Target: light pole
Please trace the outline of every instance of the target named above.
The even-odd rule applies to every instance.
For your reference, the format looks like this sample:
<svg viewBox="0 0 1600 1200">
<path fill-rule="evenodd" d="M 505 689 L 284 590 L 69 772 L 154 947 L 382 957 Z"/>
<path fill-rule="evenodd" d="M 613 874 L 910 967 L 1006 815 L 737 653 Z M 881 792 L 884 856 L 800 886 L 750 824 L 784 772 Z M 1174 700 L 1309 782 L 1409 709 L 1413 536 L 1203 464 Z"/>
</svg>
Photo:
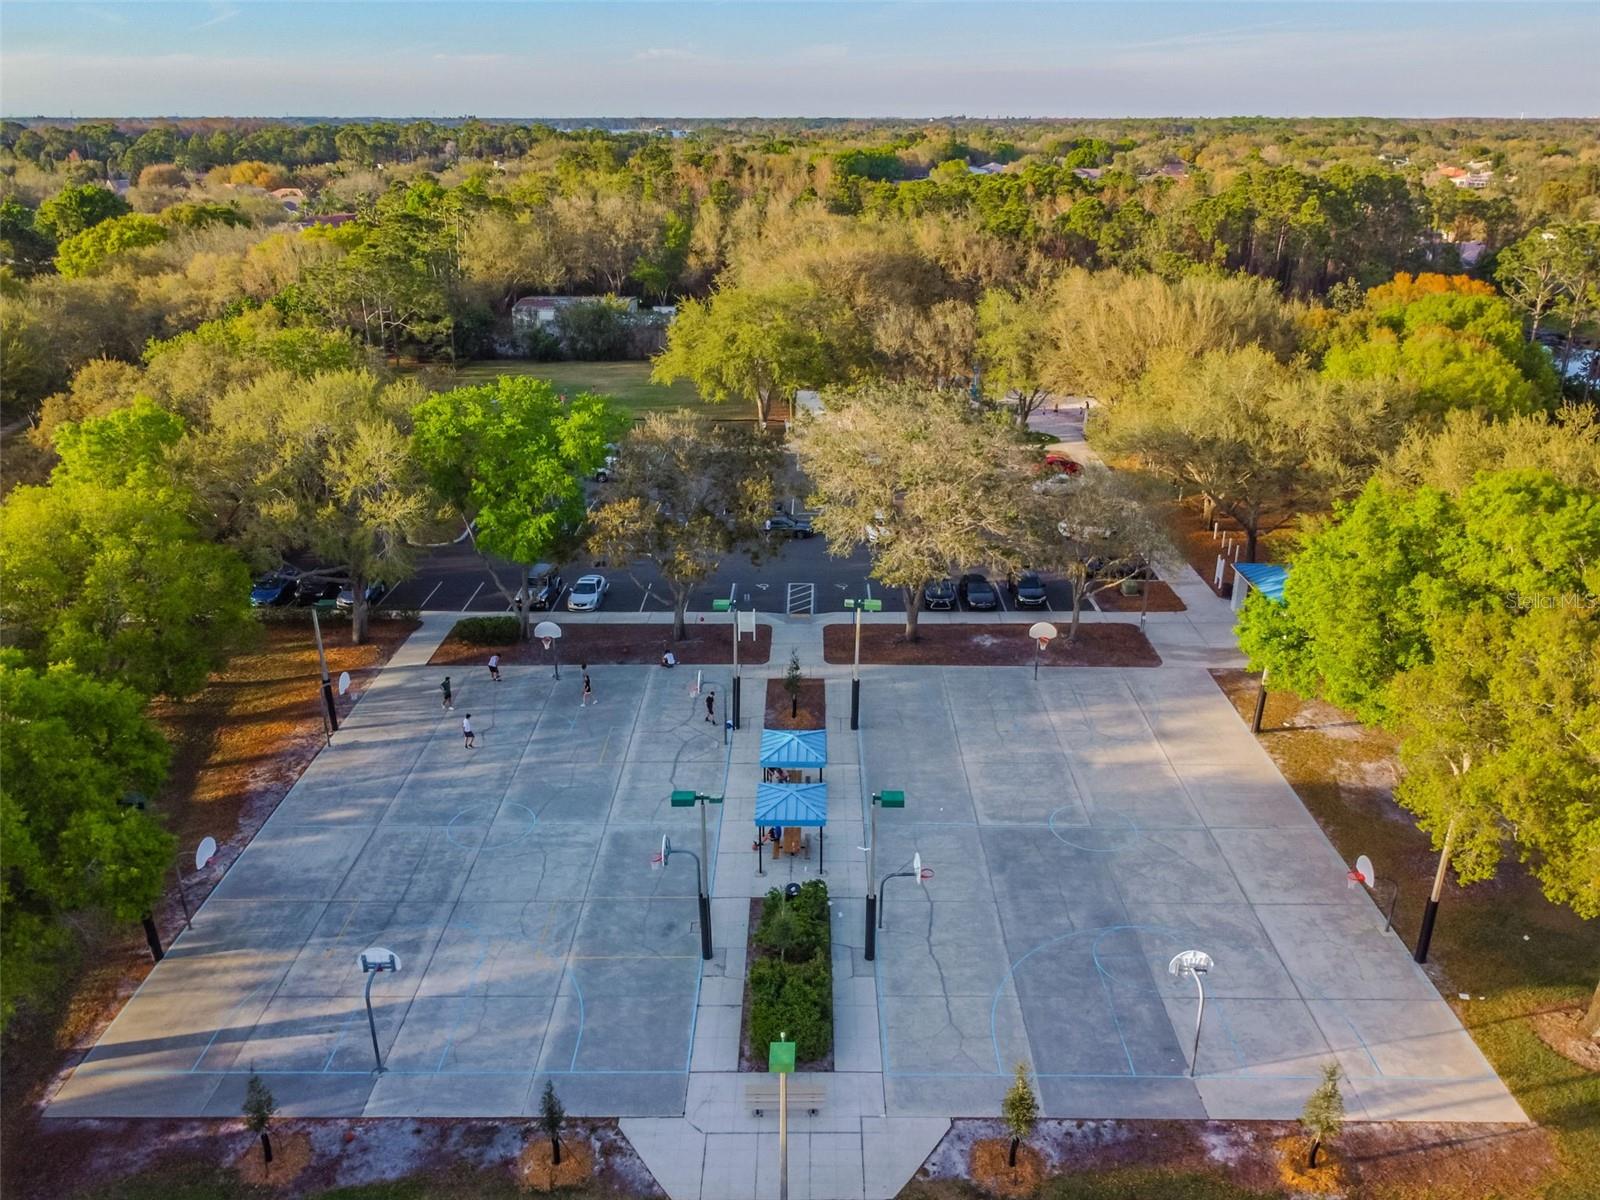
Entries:
<svg viewBox="0 0 1600 1200">
<path fill-rule="evenodd" d="M 701 947 L 703 959 L 709 960 L 714 956 L 711 929 L 711 914 L 704 862 L 709 860 L 688 850 L 673 851 L 668 835 L 663 835 L 659 857 L 660 866 L 665 867 L 673 853 L 686 854 L 695 860 L 697 873 L 698 907 L 701 929 Z M 674 793 L 673 807 L 685 807 L 703 801 L 707 803 L 721 803 L 721 797 L 700 796 L 693 793 Z M 702 803 L 701 810 L 702 842 L 702 854 L 707 854 L 707 840 L 705 811 Z M 692 796 L 690 800 L 680 804 L 677 796 Z"/>
<path fill-rule="evenodd" d="M 381 1074 L 386 1071 L 380 1051 L 371 997 L 372 986 L 378 975 L 386 971 L 397 972 L 401 965 L 399 957 L 393 952 L 381 947 L 371 947 L 358 955 L 358 965 L 366 976 L 365 999 L 375 1063 L 374 1074 Z"/>
<path fill-rule="evenodd" d="M 1453 815 L 1448 825 L 1444 845 L 1441 852 L 1432 888 L 1426 905 L 1413 960 L 1420 964 L 1426 962 L 1433 931 L 1456 835 L 1457 821 Z"/>
<path fill-rule="evenodd" d="M 861 615 L 863 611 L 878 612 L 882 611 L 882 601 L 870 598 L 860 599 L 844 599 L 845 608 L 854 609 L 854 648 L 851 695 L 851 714 L 850 727 L 853 731 L 859 729 L 860 691 L 859 664 L 861 641 Z"/>
<path fill-rule="evenodd" d="M 547 652 L 554 651 L 554 678 L 559 681 L 559 644 L 562 633 L 559 625 L 551 621 L 541 621 L 535 627 L 534 632 L 535 636 L 543 641 L 544 647 Z"/>
<path fill-rule="evenodd" d="M 787 1149 L 788 1075 L 794 1071 L 796 1063 L 796 1044 L 788 1039 L 786 1031 L 780 1031 L 779 1040 L 769 1044 L 769 1072 L 778 1074 L 779 1088 L 778 1104 L 779 1112 L 779 1200 L 788 1200 Z"/>
<path fill-rule="evenodd" d="M 1178 978 L 1188 975 L 1193 977 L 1197 987 L 1199 1004 L 1197 1015 L 1192 1055 L 1188 1074 L 1192 1078 L 1196 1073 L 1201 1026 L 1205 1000 L 1202 976 L 1214 966 L 1214 962 L 1205 952 L 1190 949 L 1177 955 L 1170 960 L 1168 968 L 1169 975 Z"/>
<path fill-rule="evenodd" d="M 731 723 L 734 730 L 741 729 L 741 675 L 739 659 L 739 611 L 736 603 L 730 599 L 713 599 L 712 608 L 714 612 L 730 612 L 733 619 L 733 648 L 732 653 L 733 675 L 731 683 Z"/>
<path fill-rule="evenodd" d="M 905 806 L 904 791 L 886 790 L 871 794 L 869 807 L 868 872 L 865 920 L 865 959 L 872 962 L 875 957 L 878 899 L 876 882 L 877 812 L 879 807 L 901 809 Z"/>
<path fill-rule="evenodd" d="M 322 694 L 325 704 L 327 721 L 330 735 L 338 729 L 337 709 L 324 651 L 324 647 L 320 631 L 320 622 L 316 607 L 312 605 L 311 612 L 314 635 L 318 659 Z"/>
</svg>

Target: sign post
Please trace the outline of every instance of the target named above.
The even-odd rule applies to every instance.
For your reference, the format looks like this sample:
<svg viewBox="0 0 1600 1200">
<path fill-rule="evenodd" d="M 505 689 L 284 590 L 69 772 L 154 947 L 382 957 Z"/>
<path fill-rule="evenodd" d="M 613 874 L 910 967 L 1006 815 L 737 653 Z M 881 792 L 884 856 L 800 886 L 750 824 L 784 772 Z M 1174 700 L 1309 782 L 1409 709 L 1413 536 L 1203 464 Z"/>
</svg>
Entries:
<svg viewBox="0 0 1600 1200">
<path fill-rule="evenodd" d="M 779 1200 L 787 1200 L 788 1194 L 787 1161 L 787 1149 L 788 1076 L 794 1071 L 796 1062 L 796 1043 L 787 1040 L 787 1034 L 784 1030 L 780 1035 L 780 1040 L 769 1044 L 769 1072 L 778 1074 L 779 1088 L 778 1108 L 779 1118 Z"/>
</svg>

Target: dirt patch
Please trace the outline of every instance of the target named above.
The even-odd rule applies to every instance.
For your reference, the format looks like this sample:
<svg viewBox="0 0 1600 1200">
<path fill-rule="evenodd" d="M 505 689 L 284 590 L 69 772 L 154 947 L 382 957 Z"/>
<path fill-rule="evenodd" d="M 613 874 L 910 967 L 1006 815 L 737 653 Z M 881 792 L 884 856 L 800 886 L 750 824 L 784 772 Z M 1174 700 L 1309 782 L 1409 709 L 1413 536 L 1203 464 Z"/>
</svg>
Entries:
<svg viewBox="0 0 1600 1200">
<path fill-rule="evenodd" d="M 1101 611 L 1138 613 L 1142 611 L 1166 613 L 1186 611 L 1186 605 L 1167 583 L 1157 580 L 1143 582 L 1144 592 L 1148 594 L 1148 605 L 1143 594 L 1125 595 L 1116 586 L 1091 593 L 1091 599 L 1095 607 Z"/>
<path fill-rule="evenodd" d="M 561 665 L 659 665 L 663 653 L 670 649 L 680 665 L 710 665 L 732 663 L 732 632 L 727 624 L 686 626 L 686 639 L 674 642 L 670 625 L 635 623 L 564 624 L 559 650 Z M 451 633 L 430 658 L 430 665 L 473 667 L 485 670 L 489 655 L 499 653 L 502 665 L 552 666 L 555 658 L 539 641 L 491 647 L 467 642 Z M 758 624 L 755 638 L 744 637 L 738 650 L 741 664 L 762 665 L 769 661 L 772 636 L 772 626 Z"/>
<path fill-rule="evenodd" d="M 203 901 L 325 743 L 315 649 L 309 625 L 265 621 L 258 645 L 234 656 L 200 693 L 184 702 L 156 700 L 149 710 L 174 748 L 168 780 L 152 805 L 179 840 L 179 857 L 191 856 L 183 881 L 191 909 Z M 51 1010 L 20 1015 L 6 1040 L 3 1141 L 15 1146 L 39 1138 L 36 1105 L 54 1081 L 87 1052 L 154 965 L 137 924 L 75 923 L 81 935 L 81 960 L 92 965 L 66 980 L 59 1003 Z M 418 623 L 412 620 L 373 620 L 368 643 L 354 647 L 329 634 L 325 640 L 330 673 L 350 672 L 351 687 L 336 703 L 341 720 Z M 166 944 L 184 921 L 182 905 L 175 884 L 156 908 L 155 919 Z M 41 1168 L 36 1155 L 4 1155 L 6 1180 L 29 1179 Z M 215 836 L 220 850 L 205 872 L 192 871 L 193 850 L 203 836 Z"/>
<path fill-rule="evenodd" d="M 1095 1190 L 1094 1195 L 1158 1196 L 1192 1194 L 1162 1181 L 1180 1175 L 1209 1177 L 1249 1192 L 1282 1194 L 1280 1143 L 1303 1137 L 1297 1122 L 1041 1120 L 1026 1144 L 1040 1156 L 1045 1177 L 1078 1173 L 1146 1175 L 1129 1191 Z M 1446 1123 L 1360 1123 L 1349 1123 L 1338 1140 L 1323 1151 L 1340 1165 L 1348 1195 L 1395 1200 L 1480 1200 L 1485 1196 L 1527 1196 L 1550 1176 L 1556 1162 L 1547 1131 L 1525 1125 Z M 970 1179 L 977 1147 L 989 1140 L 998 1146 L 1002 1165 L 1009 1139 L 1000 1121 L 958 1119 L 919 1171 L 918 1182 Z M 920 1188 L 915 1181 L 901 1198 L 945 1195 L 935 1187 Z M 1193 1194 L 1233 1195 L 1220 1189 Z"/>
<path fill-rule="evenodd" d="M 527 1145 L 518 1157 L 515 1167 L 519 1181 L 531 1191 L 550 1192 L 557 1188 L 575 1187 L 589 1180 L 594 1171 L 594 1156 L 589 1146 L 583 1141 L 568 1135 L 562 1138 L 562 1155 L 560 1164 L 554 1163 L 552 1146 L 547 1136 L 541 1135 Z"/>
<path fill-rule="evenodd" d="M 1331 1147 L 1325 1144 L 1320 1148 L 1316 1167 L 1308 1166 L 1312 1142 L 1303 1135 L 1289 1135 L 1275 1143 L 1279 1156 L 1279 1172 L 1282 1183 L 1292 1191 L 1319 1194 L 1335 1193 L 1343 1189 L 1344 1179 L 1339 1159 Z"/>
<path fill-rule="evenodd" d="M 255 1144 L 244 1151 L 235 1162 L 234 1166 L 240 1180 L 251 1185 L 285 1189 L 290 1188 L 310 1164 L 313 1155 L 309 1136 L 303 1132 L 292 1132 L 284 1135 L 276 1135 L 271 1138 L 273 1158 L 270 1164 L 266 1162 L 259 1139 L 254 1139 Z"/>
<path fill-rule="evenodd" d="M 1224 557 L 1221 587 L 1213 589 L 1222 597 L 1230 597 L 1233 584 L 1233 561 L 1244 561 L 1244 532 L 1237 522 L 1219 514 L 1214 517 L 1217 527 L 1214 533 L 1211 520 L 1204 515 L 1202 503 L 1197 497 L 1181 501 L 1169 501 L 1165 507 L 1166 523 L 1174 545 L 1208 586 L 1213 584 L 1218 556 Z M 1254 559 L 1259 562 L 1279 561 L 1279 548 L 1294 536 L 1291 522 L 1273 529 L 1259 538 Z"/>
<path fill-rule="evenodd" d="M 792 716 L 791 711 L 795 706 L 780 677 L 767 680 L 764 727 L 770 729 L 807 730 L 826 729 L 825 681 L 819 678 L 802 678 L 798 698 L 798 707 Z"/>
<path fill-rule="evenodd" d="M 862 627 L 862 662 L 887 665 L 1024 666 L 1033 664 L 1036 646 L 1023 625 L 968 622 L 921 625 L 917 642 L 905 642 L 900 624 L 875 624 Z M 1065 633 L 1053 640 L 1040 657 L 1041 667 L 1154 667 L 1162 664 L 1159 656 L 1136 624 L 1121 622 L 1095 622 L 1081 625 L 1070 646 Z M 850 663 L 853 657 L 853 627 L 838 623 L 824 628 L 825 661 L 831 664 Z"/>
<path fill-rule="evenodd" d="M 1584 1014 L 1582 1007 L 1573 1009 L 1538 1013 L 1530 1017 L 1530 1023 L 1542 1041 L 1554 1051 L 1570 1061 L 1592 1072 L 1600 1073 L 1600 1043 L 1580 1032 L 1579 1023 Z"/>
<path fill-rule="evenodd" d="M 1044 1179 L 1044 1161 L 1039 1152 L 1030 1145 L 1019 1145 L 1014 1166 L 1009 1161 L 1010 1143 L 1008 1139 L 984 1139 L 975 1143 L 971 1152 L 970 1177 L 990 1194 L 1007 1197 L 1030 1196 Z"/>
<path fill-rule="evenodd" d="M 426 1181 L 422 1188 L 402 1193 L 448 1200 L 505 1195 L 520 1177 L 519 1164 L 525 1150 L 548 1139 L 528 1120 L 355 1118 L 322 1120 L 288 1119 L 274 1121 L 274 1181 L 283 1163 L 281 1147 L 298 1138 L 309 1144 L 310 1159 L 291 1184 L 282 1186 L 278 1195 L 296 1197 L 402 1179 Z M 255 1194 L 232 1166 L 251 1155 L 260 1163 L 260 1141 L 238 1121 L 151 1120 L 45 1121 L 27 1155 L 40 1161 L 28 1186 L 6 1191 L 22 1200 L 58 1200 L 139 1180 L 139 1195 L 163 1195 L 149 1180 L 169 1180 L 174 1195 L 239 1196 Z M 563 1134 L 563 1148 L 587 1147 L 590 1167 L 578 1196 L 659 1197 L 665 1195 L 613 1120 L 569 1119 Z"/>
</svg>

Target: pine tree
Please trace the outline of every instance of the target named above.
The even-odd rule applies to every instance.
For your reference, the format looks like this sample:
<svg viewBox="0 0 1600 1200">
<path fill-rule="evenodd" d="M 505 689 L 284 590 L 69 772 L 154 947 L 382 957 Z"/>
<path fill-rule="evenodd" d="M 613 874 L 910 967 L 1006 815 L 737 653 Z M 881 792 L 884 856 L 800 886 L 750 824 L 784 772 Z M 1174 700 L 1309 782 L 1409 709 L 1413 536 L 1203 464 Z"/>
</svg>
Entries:
<svg viewBox="0 0 1600 1200">
<path fill-rule="evenodd" d="M 797 715 L 798 703 L 802 680 L 801 670 L 797 650 L 791 652 L 791 657 L 785 673 L 783 684 L 791 699 L 791 719 Z"/>
<path fill-rule="evenodd" d="M 555 1092 L 553 1081 L 547 1080 L 541 1101 L 540 1126 L 550 1139 L 552 1150 L 552 1166 L 559 1166 L 561 1162 L 561 1145 L 559 1136 L 565 1120 L 565 1112 Z"/>
<path fill-rule="evenodd" d="M 1341 1132 L 1345 1114 L 1345 1107 L 1339 1087 L 1340 1068 L 1337 1063 L 1329 1062 L 1323 1066 L 1323 1079 L 1309 1099 L 1300 1119 L 1301 1125 L 1311 1139 L 1308 1168 L 1315 1168 L 1319 1152 L 1324 1141 L 1332 1141 Z"/>
<path fill-rule="evenodd" d="M 266 1084 L 252 1069 L 247 1084 L 246 1094 L 242 1109 L 248 1130 L 259 1136 L 263 1151 L 264 1166 L 270 1168 L 273 1157 L 269 1131 L 269 1124 L 277 1109 L 276 1101 Z"/>
<path fill-rule="evenodd" d="M 1015 1081 L 1003 1100 L 1002 1115 L 1011 1136 L 1008 1158 L 1008 1167 L 1015 1167 L 1020 1142 L 1031 1135 L 1038 1117 L 1038 1102 L 1030 1082 L 1027 1064 L 1018 1062 Z"/>
</svg>

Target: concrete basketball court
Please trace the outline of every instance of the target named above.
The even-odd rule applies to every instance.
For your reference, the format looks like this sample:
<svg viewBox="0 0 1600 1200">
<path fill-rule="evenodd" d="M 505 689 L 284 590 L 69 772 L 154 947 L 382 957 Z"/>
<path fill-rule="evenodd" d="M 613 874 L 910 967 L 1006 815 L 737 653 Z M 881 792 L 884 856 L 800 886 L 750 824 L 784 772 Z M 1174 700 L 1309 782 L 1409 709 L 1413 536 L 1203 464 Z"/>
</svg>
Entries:
<svg viewBox="0 0 1600 1200">
<path fill-rule="evenodd" d="M 1345 865 L 1203 669 L 1046 670 L 1035 683 L 1026 669 L 874 669 L 863 741 L 870 787 L 904 789 L 907 808 L 880 814 L 880 876 L 919 853 L 935 874 L 921 890 L 907 879 L 888 884 L 876 972 L 887 1110 L 903 1115 L 995 1114 L 1018 1061 L 1033 1068 L 1044 1112 L 1054 1117 L 1287 1118 L 1298 1115 L 1326 1060 L 1340 1062 L 1352 1119 L 1522 1121 L 1526 1117 L 1362 888 L 1348 888 Z M 1168 977 L 1169 959 L 1190 948 L 1212 955 L 1196 1076 L 1188 1077 L 1198 999 L 1193 979 Z"/>
<path fill-rule="evenodd" d="M 649 866 L 663 832 L 698 850 L 698 816 L 667 806 L 674 786 L 721 792 L 728 754 L 720 727 L 704 723 L 702 702 L 687 695 L 694 669 L 595 668 L 596 706 L 579 709 L 580 673 L 569 666 L 557 684 L 545 668 L 507 666 L 497 686 L 483 668 L 455 669 L 456 710 L 442 712 L 437 684 L 446 670 L 417 664 L 386 669 L 327 749 L 319 755 L 50 1106 L 50 1116 L 238 1115 L 249 1070 L 264 1076 L 286 1115 L 516 1115 L 535 1111 L 546 1078 L 554 1078 L 568 1111 L 584 1116 L 682 1113 L 701 975 L 693 862 L 675 857 L 666 871 Z M 396 951 L 403 969 L 379 976 L 373 989 L 378 1036 L 388 1070 L 376 1077 L 357 956 L 373 944 Z M 459 718 L 471 712 L 479 747 L 464 750 Z"/>
</svg>

